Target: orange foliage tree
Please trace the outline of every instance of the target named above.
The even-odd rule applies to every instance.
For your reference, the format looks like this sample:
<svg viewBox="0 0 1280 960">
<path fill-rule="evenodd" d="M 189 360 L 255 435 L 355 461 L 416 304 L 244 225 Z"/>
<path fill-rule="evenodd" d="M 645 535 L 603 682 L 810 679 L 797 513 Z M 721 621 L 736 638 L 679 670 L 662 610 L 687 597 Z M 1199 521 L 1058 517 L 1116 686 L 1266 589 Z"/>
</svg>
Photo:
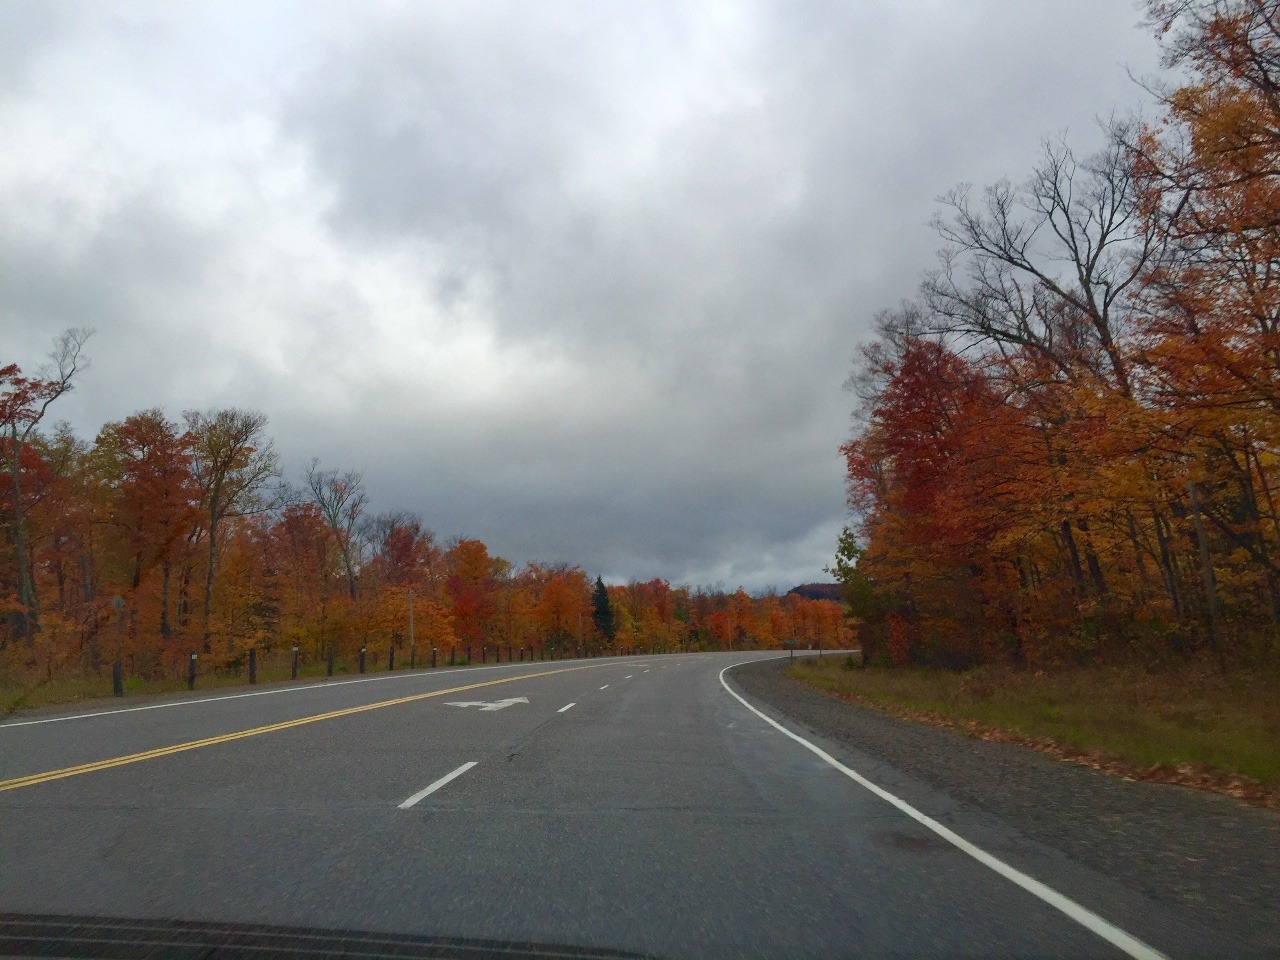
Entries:
<svg viewBox="0 0 1280 960">
<path fill-rule="evenodd" d="M 843 449 L 861 544 L 843 570 L 867 649 L 887 660 L 961 665 L 1000 659 L 1035 662 L 1123 657 L 1151 660 L 1205 653 L 1221 667 L 1280 655 L 1280 522 L 1275 493 L 1280 435 L 1280 325 L 1280 7 L 1272 0 L 1153 0 L 1147 7 L 1170 64 L 1187 70 L 1190 82 L 1161 92 L 1166 121 L 1156 128 L 1114 122 L 1105 149 L 1081 160 L 1065 144 L 1051 144 L 1028 182 L 995 184 L 979 197 L 960 189 L 945 198 L 951 214 L 936 225 L 947 244 L 940 269 L 926 277 L 920 301 L 884 315 L 850 382 L 862 399 L 858 429 Z"/>
</svg>

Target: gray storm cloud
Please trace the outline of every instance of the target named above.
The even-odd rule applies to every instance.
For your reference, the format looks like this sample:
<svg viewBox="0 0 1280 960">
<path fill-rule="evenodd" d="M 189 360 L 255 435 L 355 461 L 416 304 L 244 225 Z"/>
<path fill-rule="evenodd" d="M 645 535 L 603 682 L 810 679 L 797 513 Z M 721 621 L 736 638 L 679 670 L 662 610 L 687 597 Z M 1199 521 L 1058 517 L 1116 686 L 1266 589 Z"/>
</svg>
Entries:
<svg viewBox="0 0 1280 960">
<path fill-rule="evenodd" d="M 143 407 L 253 406 L 266 412 L 286 467 L 296 474 L 308 459 L 363 471 L 378 509 L 415 509 L 438 533 L 478 536 L 511 560 L 573 561 L 604 576 L 781 588 L 821 576 L 844 516 L 841 444 L 851 404 L 840 383 L 873 314 L 911 294 L 937 243 L 926 225 L 938 195 L 955 183 L 1025 175 L 1043 137 L 1065 130 L 1086 148 L 1097 139 L 1093 118 L 1144 102 L 1127 72 L 1153 72 L 1157 53 L 1132 6 L 1099 0 L 1069 4 L 408 5 L 264 4 L 201 6 L 11 3 L 0 8 L 5 65 L 0 72 L 0 128 L 14 147 L 0 162 L 0 306 L 6 358 L 33 364 L 52 335 L 68 325 L 95 325 L 94 369 L 61 412 L 85 434 Z"/>
</svg>

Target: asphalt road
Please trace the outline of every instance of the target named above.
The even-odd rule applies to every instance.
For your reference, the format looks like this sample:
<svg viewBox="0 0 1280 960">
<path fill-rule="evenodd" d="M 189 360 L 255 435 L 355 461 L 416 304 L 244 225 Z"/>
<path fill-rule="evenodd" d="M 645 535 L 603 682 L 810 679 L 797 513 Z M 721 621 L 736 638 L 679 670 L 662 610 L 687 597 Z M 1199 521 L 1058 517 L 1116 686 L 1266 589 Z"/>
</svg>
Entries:
<svg viewBox="0 0 1280 960">
<path fill-rule="evenodd" d="M 1213 944 L 1176 912 L 1024 835 L 996 816 L 938 796 L 929 809 L 903 809 L 770 724 L 721 683 L 724 669 L 762 654 L 721 654 L 572 661 L 377 675 L 368 679 L 220 694 L 118 712 L 14 718 L 0 726 L 0 913 L 272 924 L 606 948 L 666 958 L 765 957 L 1192 957 L 1212 954 Z M 817 743 L 837 762 L 849 760 L 838 745 Z M 1062 903 L 1059 888 L 1086 892 Z"/>
</svg>

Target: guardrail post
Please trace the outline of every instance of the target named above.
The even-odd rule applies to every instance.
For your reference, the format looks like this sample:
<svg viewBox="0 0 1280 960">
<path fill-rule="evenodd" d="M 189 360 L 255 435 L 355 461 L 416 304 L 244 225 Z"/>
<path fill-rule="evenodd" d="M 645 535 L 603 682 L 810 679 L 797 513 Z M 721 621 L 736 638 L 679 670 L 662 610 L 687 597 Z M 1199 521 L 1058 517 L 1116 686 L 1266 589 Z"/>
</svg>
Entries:
<svg viewBox="0 0 1280 960">
<path fill-rule="evenodd" d="M 487 644 L 482 644 L 482 664 L 487 662 Z"/>
<path fill-rule="evenodd" d="M 193 690 L 195 685 L 197 666 L 197 653 L 192 652 L 189 657 L 187 681 L 189 690 Z"/>
<path fill-rule="evenodd" d="M 331 677 L 334 675 L 335 663 L 335 647 L 331 644 L 328 649 L 327 654 L 327 676 Z"/>
<path fill-rule="evenodd" d="M 366 647 L 362 645 L 359 652 L 358 672 L 363 675 L 366 671 Z"/>
<path fill-rule="evenodd" d="M 248 653 L 248 682 L 255 685 L 257 681 L 257 667 L 256 648 L 251 648 Z"/>
<path fill-rule="evenodd" d="M 395 667 L 395 649 L 393 645 L 389 649 L 388 672 L 394 671 Z"/>
<path fill-rule="evenodd" d="M 115 697 L 123 697 L 124 693 L 122 670 L 122 661 L 118 659 L 113 662 L 112 669 L 113 693 Z"/>
<path fill-rule="evenodd" d="M 295 680 L 298 678 L 299 668 L 299 648 L 295 644 L 292 648 L 291 661 L 291 679 Z"/>
<path fill-rule="evenodd" d="M 431 668 L 435 669 L 437 665 L 437 652 L 435 647 L 433 645 L 431 652 Z"/>
</svg>

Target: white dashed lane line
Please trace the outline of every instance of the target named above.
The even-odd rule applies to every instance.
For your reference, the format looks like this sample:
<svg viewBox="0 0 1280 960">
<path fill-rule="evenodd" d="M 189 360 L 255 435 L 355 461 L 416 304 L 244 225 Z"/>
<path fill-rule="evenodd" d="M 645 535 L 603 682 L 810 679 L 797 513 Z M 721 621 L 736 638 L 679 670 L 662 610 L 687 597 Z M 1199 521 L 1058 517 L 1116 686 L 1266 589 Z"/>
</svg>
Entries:
<svg viewBox="0 0 1280 960">
<path fill-rule="evenodd" d="M 565 713 L 576 704 L 572 702 L 557 710 L 558 713 Z"/>
<path fill-rule="evenodd" d="M 409 809 L 426 797 L 435 792 L 477 765 L 478 761 L 469 761 L 445 776 L 435 781 L 421 791 L 411 796 L 398 806 L 398 809 Z"/>
</svg>

